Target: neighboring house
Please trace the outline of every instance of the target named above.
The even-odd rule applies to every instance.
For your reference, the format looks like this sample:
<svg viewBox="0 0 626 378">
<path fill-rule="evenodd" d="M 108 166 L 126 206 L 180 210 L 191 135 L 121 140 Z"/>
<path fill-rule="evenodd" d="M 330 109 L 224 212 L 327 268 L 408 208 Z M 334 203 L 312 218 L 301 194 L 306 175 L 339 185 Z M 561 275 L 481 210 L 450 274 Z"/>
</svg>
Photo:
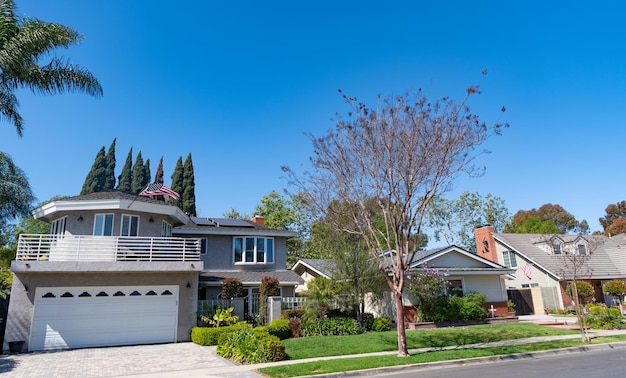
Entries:
<svg viewBox="0 0 626 378">
<path fill-rule="evenodd" d="M 487 309 L 493 305 L 496 310 L 496 314 L 506 314 L 506 305 L 507 297 L 505 281 L 512 274 L 513 270 L 479 256 L 457 246 L 449 246 L 416 252 L 413 263 L 410 270 L 416 270 L 424 267 L 437 269 L 443 273 L 447 274 L 446 279 L 448 283 L 448 294 L 463 295 L 470 292 L 477 292 L 485 294 L 487 298 Z M 311 277 L 324 276 L 330 278 L 332 274 L 332 262 L 328 260 L 299 260 L 292 269 L 300 274 L 305 281 Z M 372 313 L 376 316 L 388 316 L 395 320 L 395 304 L 385 283 L 383 301 L 367 301 L 366 312 Z M 412 306 L 417 304 L 414 297 L 405 292 L 404 299 L 405 306 Z"/>
<path fill-rule="evenodd" d="M 285 270 L 286 249 L 285 241 L 296 233 L 267 229 L 257 222 L 202 218 L 190 218 L 177 207 L 166 203 L 163 195 L 148 197 L 114 191 L 88 194 L 51 202 L 32 211 L 35 218 L 51 224 L 50 235 L 20 235 L 16 259 L 11 264 L 14 277 L 3 349 L 7 350 L 8 342 L 23 341 L 28 351 L 86 347 L 190 341 L 190 328 L 196 325 L 199 287 L 204 298 L 216 295 L 223 277 L 240 278 L 253 294 L 263 276 L 276 277 L 281 282 L 283 295 L 293 295 L 294 287 L 302 282 L 295 273 Z"/>
<path fill-rule="evenodd" d="M 506 266 L 515 270 L 515 275 L 507 280 L 507 287 L 511 293 L 523 292 L 523 289 L 538 288 L 541 300 L 533 299 L 541 305 L 529 303 L 529 313 L 543 313 L 544 308 L 562 309 L 573 304 L 565 289 L 573 276 L 566 255 L 571 255 L 584 263 L 578 270 L 576 277 L 592 284 L 596 293 L 593 300 L 597 302 L 605 302 L 602 286 L 611 279 L 626 279 L 626 238 L 624 234 L 618 235 L 611 238 L 598 235 L 552 235 L 495 233 L 492 226 L 484 226 L 475 230 L 478 255 Z"/>
<path fill-rule="evenodd" d="M 300 259 L 292 266 L 291 270 L 298 274 L 305 283 L 296 287 L 296 293 L 304 292 L 308 290 L 308 282 L 317 277 L 323 277 L 329 279 L 333 277 L 333 272 L 336 268 L 336 264 L 330 259 Z"/>
</svg>

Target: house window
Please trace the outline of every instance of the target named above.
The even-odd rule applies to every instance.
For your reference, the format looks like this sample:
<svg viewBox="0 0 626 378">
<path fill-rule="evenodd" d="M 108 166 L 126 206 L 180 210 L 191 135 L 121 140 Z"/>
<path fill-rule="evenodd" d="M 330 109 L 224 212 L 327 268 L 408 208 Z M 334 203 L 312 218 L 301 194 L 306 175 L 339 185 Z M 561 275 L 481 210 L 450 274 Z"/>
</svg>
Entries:
<svg viewBox="0 0 626 378">
<path fill-rule="evenodd" d="M 447 280 L 446 288 L 447 290 L 447 294 L 451 296 L 456 296 L 463 297 L 464 293 L 463 288 L 463 283 L 461 279 L 457 279 L 453 280 Z"/>
<path fill-rule="evenodd" d="M 113 228 L 113 214 L 95 214 L 94 228 L 93 235 L 96 236 L 111 236 Z"/>
<path fill-rule="evenodd" d="M 51 235 L 64 235 L 65 231 L 66 225 L 67 216 L 55 220 L 51 223 L 50 232 Z"/>
<path fill-rule="evenodd" d="M 274 250 L 273 239 L 260 237 L 235 237 L 233 245 L 234 261 L 236 263 L 258 263 L 260 264 L 273 263 Z"/>
<path fill-rule="evenodd" d="M 587 247 L 586 245 L 581 243 L 577 245 L 579 255 L 583 256 L 586 255 L 587 255 Z"/>
<path fill-rule="evenodd" d="M 504 265 L 508 268 L 513 268 L 517 267 L 516 258 L 515 253 L 512 251 L 503 251 L 503 257 Z"/>
<path fill-rule="evenodd" d="M 122 215 L 122 222 L 121 227 L 120 236 L 138 236 L 139 216 L 131 215 Z"/>
<path fill-rule="evenodd" d="M 521 287 L 524 288 L 538 287 L 540 285 L 537 283 L 531 283 L 529 284 L 522 284 Z"/>
<path fill-rule="evenodd" d="M 562 247 L 560 243 L 556 242 L 552 244 L 553 252 L 554 255 L 561 255 L 562 253 Z"/>
<path fill-rule="evenodd" d="M 201 255 L 206 255 L 207 253 L 208 243 L 208 239 L 204 238 L 202 238 L 201 240 L 200 238 L 201 251 Z"/>
<path fill-rule="evenodd" d="M 164 237 L 171 237 L 172 235 L 172 225 L 165 221 L 162 221 L 162 227 L 161 236 Z"/>
</svg>

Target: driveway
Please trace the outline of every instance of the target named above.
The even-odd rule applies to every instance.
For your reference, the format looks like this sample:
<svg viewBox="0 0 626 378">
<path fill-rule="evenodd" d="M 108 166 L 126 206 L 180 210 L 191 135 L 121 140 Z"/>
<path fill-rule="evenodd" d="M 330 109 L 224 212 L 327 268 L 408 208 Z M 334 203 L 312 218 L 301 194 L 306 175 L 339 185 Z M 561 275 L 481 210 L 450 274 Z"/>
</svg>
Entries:
<svg viewBox="0 0 626 378">
<path fill-rule="evenodd" d="M 143 376 L 180 377 L 236 377 L 249 378 L 261 376 L 244 369 L 238 368 L 231 362 L 216 355 L 216 347 L 205 347 L 189 342 L 181 343 L 80 349 L 48 352 L 37 352 L 0 356 L 0 374 L 4 377 L 115 377 Z"/>
</svg>

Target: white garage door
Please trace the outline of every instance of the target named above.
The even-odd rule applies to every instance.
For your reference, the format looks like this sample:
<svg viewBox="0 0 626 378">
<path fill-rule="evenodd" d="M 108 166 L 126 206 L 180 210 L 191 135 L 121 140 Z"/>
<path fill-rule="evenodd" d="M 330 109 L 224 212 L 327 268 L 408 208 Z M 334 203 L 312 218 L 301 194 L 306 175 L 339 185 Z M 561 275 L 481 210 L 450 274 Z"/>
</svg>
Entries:
<svg viewBox="0 0 626 378">
<path fill-rule="evenodd" d="M 178 286 L 125 286 L 119 287 L 108 286 L 104 287 L 36 288 L 34 309 L 29 346 L 29 350 L 45 350 L 103 346 L 159 343 L 176 341 L 178 309 Z"/>
</svg>

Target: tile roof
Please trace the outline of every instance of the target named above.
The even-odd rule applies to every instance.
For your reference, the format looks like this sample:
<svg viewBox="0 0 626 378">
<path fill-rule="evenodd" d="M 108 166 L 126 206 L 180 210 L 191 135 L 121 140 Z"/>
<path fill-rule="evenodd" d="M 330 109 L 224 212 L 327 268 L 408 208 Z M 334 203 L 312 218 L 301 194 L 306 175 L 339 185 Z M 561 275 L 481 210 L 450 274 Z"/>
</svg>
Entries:
<svg viewBox="0 0 626 378">
<path fill-rule="evenodd" d="M 322 274 L 327 277 L 333 277 L 333 272 L 337 270 L 337 266 L 335 262 L 330 259 L 300 259 L 299 262 L 309 266 L 311 268 L 316 270 Z M 298 263 L 294 264 L 294 268 L 295 267 Z"/>
<path fill-rule="evenodd" d="M 260 284 L 263 278 L 268 277 L 276 278 L 282 284 L 303 284 L 304 280 L 292 270 L 279 270 L 275 271 L 206 271 L 200 274 L 200 282 L 211 283 L 221 283 L 226 278 L 234 278 L 239 280 L 245 284 Z"/>
<path fill-rule="evenodd" d="M 583 272 L 579 270 L 579 274 L 585 275 L 590 274 L 592 278 L 603 279 L 626 278 L 626 239 L 623 234 L 612 238 L 596 235 L 583 235 L 582 237 L 589 242 L 590 255 L 582 268 Z M 551 237 L 535 234 L 517 234 L 495 233 L 494 238 L 506 247 L 514 250 L 555 276 L 561 278 L 567 278 L 571 275 L 564 261 L 565 255 L 555 255 L 540 246 L 549 241 Z M 565 242 L 575 241 L 580 235 L 557 235 Z"/>
</svg>

